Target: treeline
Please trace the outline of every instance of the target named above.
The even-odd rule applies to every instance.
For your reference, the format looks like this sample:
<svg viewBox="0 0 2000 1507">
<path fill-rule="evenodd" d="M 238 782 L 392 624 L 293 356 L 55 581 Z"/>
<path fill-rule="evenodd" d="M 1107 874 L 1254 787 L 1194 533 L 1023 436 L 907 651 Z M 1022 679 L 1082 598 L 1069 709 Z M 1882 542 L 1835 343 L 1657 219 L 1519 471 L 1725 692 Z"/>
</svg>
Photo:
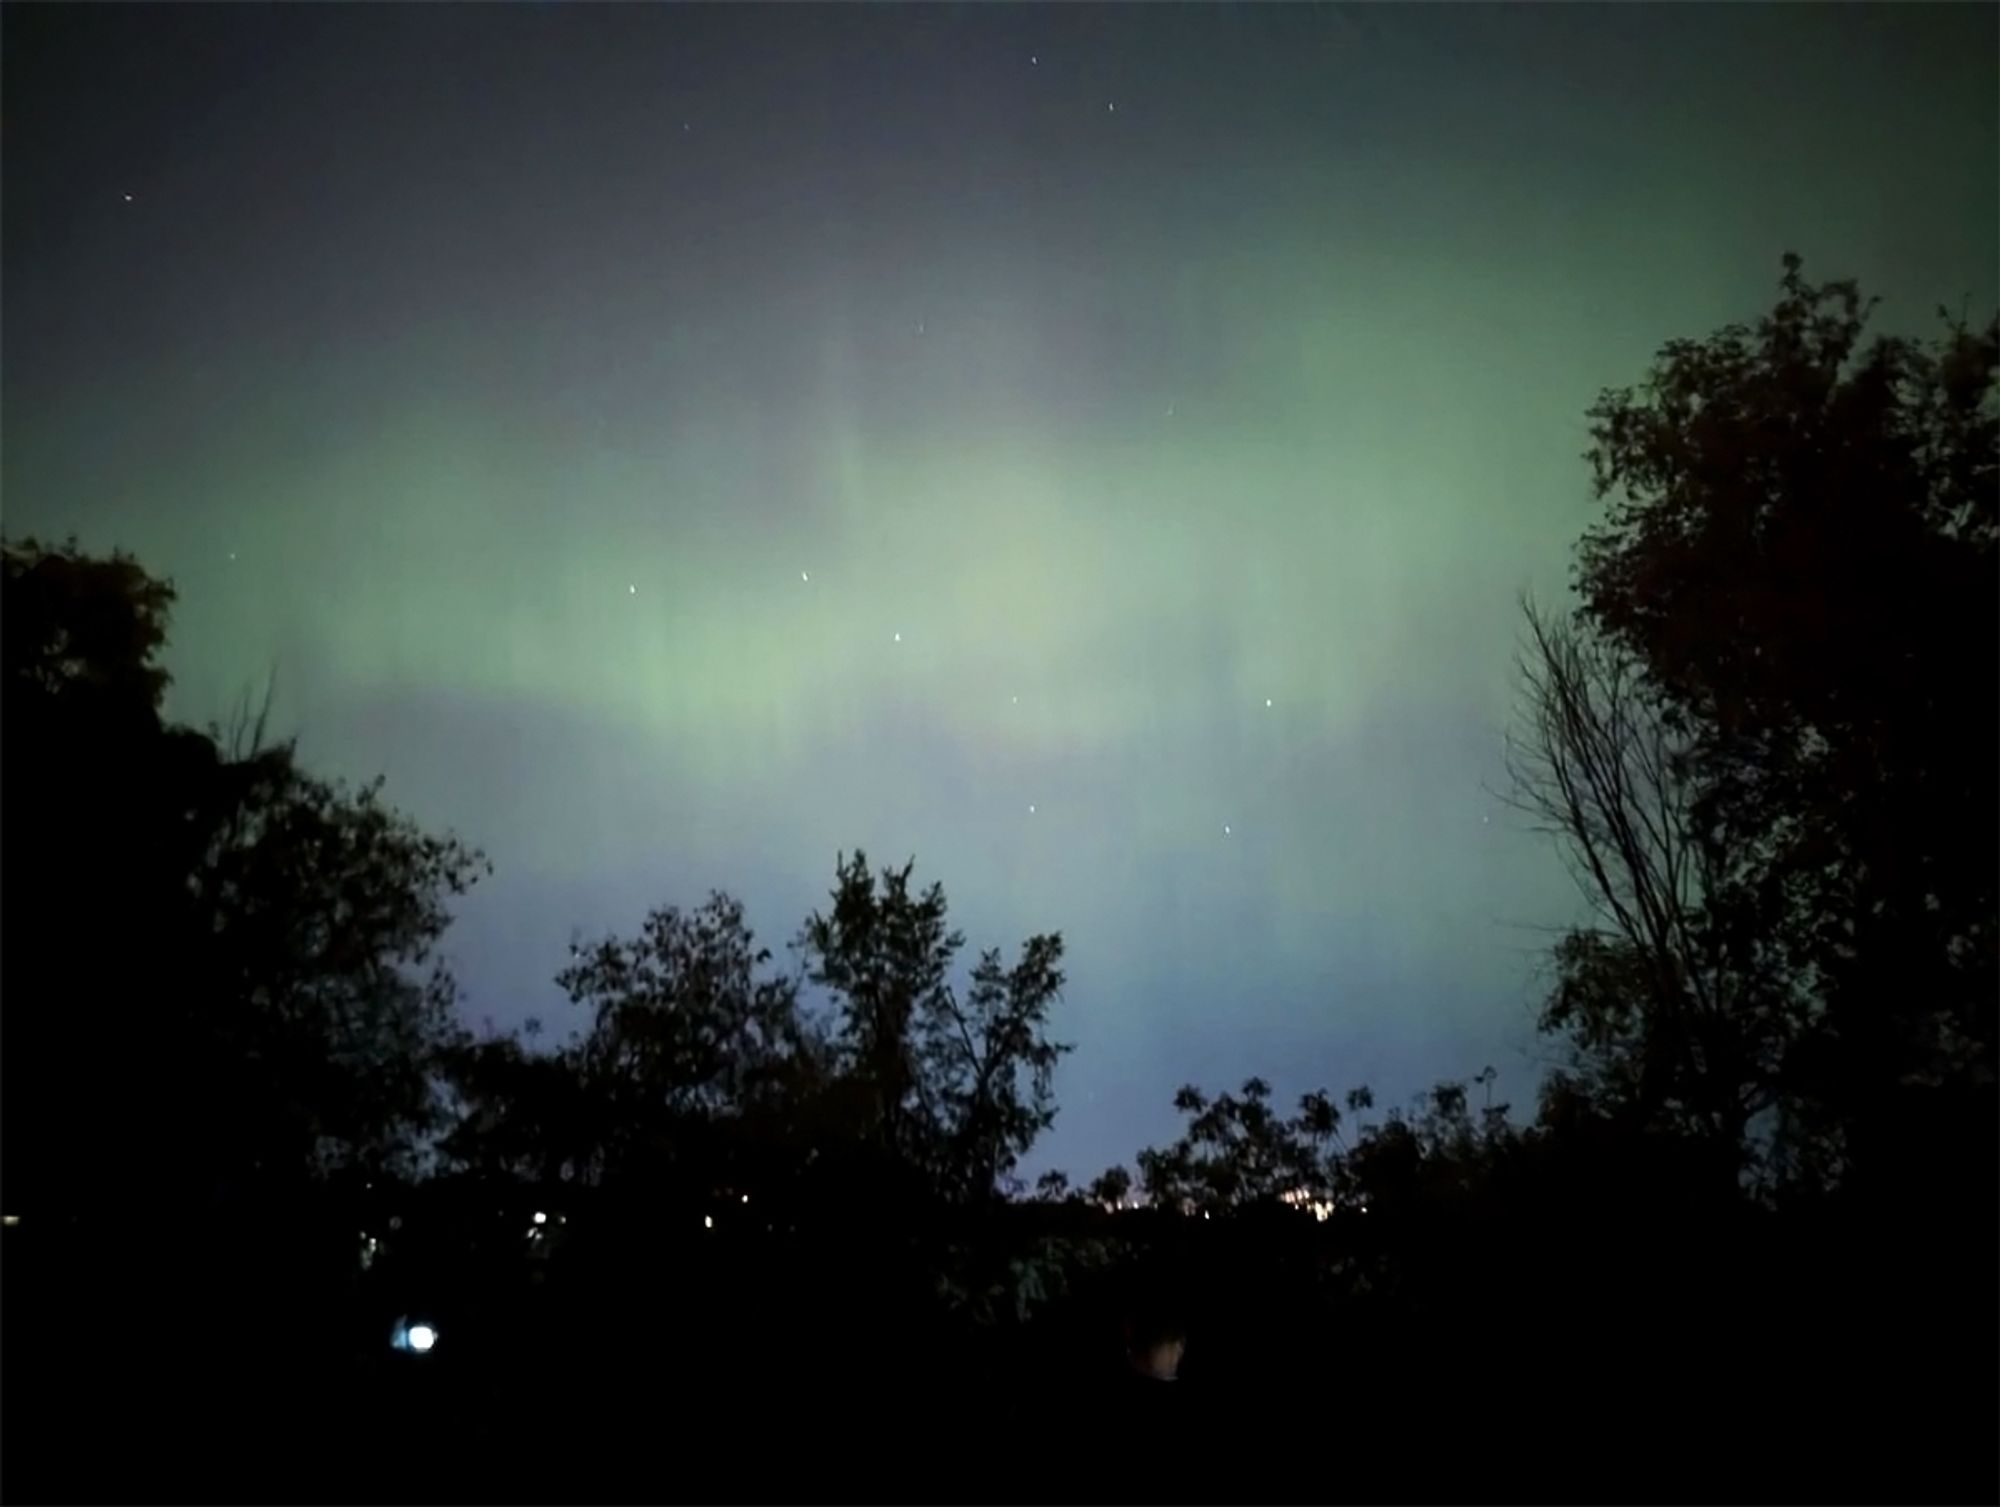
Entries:
<svg viewBox="0 0 2000 1507">
<path fill-rule="evenodd" d="M 565 1038 L 469 1032 L 435 946 L 484 857 L 301 765 L 247 708 L 229 729 L 174 726 L 160 714 L 171 589 L 130 559 L 17 540 L 4 547 L 4 1198 L 10 1219 L 128 1231 L 201 1217 L 270 1229 L 282 1210 L 329 1210 L 380 1246 L 388 1207 L 495 1207 L 517 1265 L 529 1205 L 566 1221 L 533 1242 L 548 1367 L 595 1317 L 698 1352 L 709 1375 L 741 1382 L 816 1332 L 875 1383 L 944 1371 L 1030 1395 L 1035 1376 L 1078 1374 L 1102 1310 L 1136 1279 L 1170 1288 L 1190 1313 L 1189 1378 L 1266 1411 L 1329 1411 L 1380 1444 L 1366 1477 L 1385 1495 L 1422 1495 L 1439 1462 L 1381 1444 L 1427 1428 L 1510 1455 L 1509 1479 L 1548 1495 L 1711 1495 L 1677 1433 L 1761 1449 L 1747 1495 L 1865 1495 L 1866 1469 L 1923 1454 L 1931 1493 L 1991 1492 L 2000 841 L 1996 543 L 2000 541 L 2000 326 L 1950 320 L 1935 341 L 1865 336 L 1871 306 L 1851 283 L 1811 284 L 1788 256 L 1776 307 L 1757 323 L 1667 345 L 1642 383 L 1599 399 L 1588 456 L 1606 512 L 1576 548 L 1572 610 L 1526 606 L 1508 795 L 1563 847 L 1593 919 L 1556 940 L 1540 1028 L 1560 1063 L 1528 1110 L 1495 1101 L 1492 1069 L 1379 1114 L 1365 1085 L 1276 1104 L 1266 1082 L 1179 1088 L 1184 1134 L 1123 1167 L 1020 1186 L 1016 1169 L 1056 1114 L 1051 1010 L 1064 983 L 1059 935 L 966 956 L 941 888 L 851 854 L 777 963 L 729 896 L 649 914 L 636 934 L 576 945 L 558 975 L 578 1024 Z M 1472 1471 L 1450 1478 L 1475 1495 L 1508 1490 Z M 1240 1434 L 1218 1457 L 1248 1469 Z"/>
</svg>

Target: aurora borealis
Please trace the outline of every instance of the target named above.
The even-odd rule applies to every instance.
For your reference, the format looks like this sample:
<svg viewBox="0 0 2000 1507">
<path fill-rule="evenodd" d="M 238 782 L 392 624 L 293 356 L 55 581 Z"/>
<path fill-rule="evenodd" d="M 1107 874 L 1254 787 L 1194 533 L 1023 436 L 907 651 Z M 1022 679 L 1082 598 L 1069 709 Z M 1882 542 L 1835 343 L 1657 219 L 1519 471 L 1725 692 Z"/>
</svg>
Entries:
<svg viewBox="0 0 2000 1507">
<path fill-rule="evenodd" d="M 6 529 L 126 548 L 178 584 L 171 712 L 205 723 L 276 671 L 276 722 L 316 768 L 358 779 L 381 772 L 398 807 L 486 849 L 498 870 L 465 904 L 449 943 L 473 1018 L 573 1023 L 551 980 L 573 932 L 632 931 L 647 908 L 730 889 L 778 953 L 852 847 L 943 881 L 972 947 L 1060 928 L 1069 945 L 1060 1119 L 1038 1159 L 1088 1174 L 1169 1133 L 1174 1085 L 1267 1075 L 1283 1095 L 1370 1080 L 1386 1099 L 1494 1064 L 1505 1097 L 1532 1098 L 1539 951 L 1576 905 L 1554 854 L 1495 799 L 1519 592 L 1561 593 L 1569 543 L 1591 517 L 1584 412 L 1600 388 L 1636 381 L 1660 344 L 1764 312 L 1786 249 L 1885 298 L 1880 327 L 1928 331 L 1933 307 L 2000 299 L 2000 21 L 1992 7 L 10 7 L 5 16 L 4 363 Z"/>
</svg>

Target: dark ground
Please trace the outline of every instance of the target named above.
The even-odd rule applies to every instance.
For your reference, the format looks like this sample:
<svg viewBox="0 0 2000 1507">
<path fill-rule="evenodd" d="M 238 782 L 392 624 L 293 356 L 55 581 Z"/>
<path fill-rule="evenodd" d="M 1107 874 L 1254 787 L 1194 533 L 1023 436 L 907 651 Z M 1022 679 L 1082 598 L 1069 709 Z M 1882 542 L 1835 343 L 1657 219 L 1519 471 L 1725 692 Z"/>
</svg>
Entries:
<svg viewBox="0 0 2000 1507">
<path fill-rule="evenodd" d="M 1238 1257 L 1185 1267 L 1190 1342 L 1181 1383 L 1151 1392 L 1118 1384 L 1113 1291 L 1056 1304 L 1027 1329 L 949 1332 L 906 1318 L 865 1270 L 833 1258 L 632 1243 L 583 1279 L 535 1281 L 513 1265 L 416 1264 L 363 1279 L 305 1237 L 245 1232 L 226 1242 L 191 1219 L 184 1228 L 8 1229 L 5 1245 L 4 1490 L 6 1501 L 491 1501 L 1180 1499 L 1185 1500 L 1992 1501 L 1997 1497 L 1994 1314 L 1946 1249 L 1893 1260 L 1851 1242 L 1789 1272 L 1786 1294 L 1732 1302 L 1726 1272 L 1695 1280 L 1682 1251 L 1665 1286 L 1605 1250 L 1598 1283 L 1553 1311 L 1516 1264 L 1498 1260 L 1453 1303 L 1356 1305 L 1310 1321 L 1279 1279 L 1260 1282 Z M 444 1338 L 428 1357 L 394 1353 L 387 1340 L 399 1311 L 432 1318 Z"/>
</svg>

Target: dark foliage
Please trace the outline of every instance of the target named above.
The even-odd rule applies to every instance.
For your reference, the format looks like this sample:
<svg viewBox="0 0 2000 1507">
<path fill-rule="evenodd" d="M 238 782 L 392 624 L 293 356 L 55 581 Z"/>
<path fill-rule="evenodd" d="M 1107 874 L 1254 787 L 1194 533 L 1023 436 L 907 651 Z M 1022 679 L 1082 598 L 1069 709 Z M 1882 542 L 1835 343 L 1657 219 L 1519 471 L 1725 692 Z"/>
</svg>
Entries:
<svg viewBox="0 0 2000 1507">
<path fill-rule="evenodd" d="M 106 561 L 28 541 L 5 546 L 5 875 L 4 1166 L 10 1209 L 60 1214 L 110 1202 L 206 1203 L 320 1178 L 339 1167 L 384 1169 L 407 1163 L 442 1119 L 433 1080 L 437 1052 L 456 1035 L 451 979 L 432 956 L 450 898 L 474 880 L 482 860 L 453 840 L 427 835 L 381 804 L 378 784 L 351 791 L 303 772 L 289 746 L 257 747 L 261 724 L 240 726 L 231 740 L 164 722 L 159 709 L 167 678 L 154 659 L 165 638 L 173 591 L 121 555 Z"/>
<path fill-rule="evenodd" d="M 1951 318 L 1936 344 L 1863 336 L 1871 308 L 1851 282 L 1811 284 L 1787 256 L 1779 304 L 1759 325 L 1668 345 L 1642 387 L 1607 392 L 1592 413 L 1596 486 L 1612 505 L 1578 550 L 1579 611 L 1568 624 L 1530 613 L 1527 730 L 1517 771 L 1527 804 L 1564 836 L 1606 926 L 1565 941 L 1545 1026 L 1576 1044 L 1581 1074 L 1552 1085 L 1558 1096 L 1589 1092 L 1607 1112 L 1712 1138 L 1724 1164 L 1781 1193 L 1836 1189 L 1879 1201 L 1901 1200 L 1941 1134 L 1990 1159 L 1996 1061 L 1996 806 L 2000 489 L 2000 319 L 1979 330 Z"/>
</svg>

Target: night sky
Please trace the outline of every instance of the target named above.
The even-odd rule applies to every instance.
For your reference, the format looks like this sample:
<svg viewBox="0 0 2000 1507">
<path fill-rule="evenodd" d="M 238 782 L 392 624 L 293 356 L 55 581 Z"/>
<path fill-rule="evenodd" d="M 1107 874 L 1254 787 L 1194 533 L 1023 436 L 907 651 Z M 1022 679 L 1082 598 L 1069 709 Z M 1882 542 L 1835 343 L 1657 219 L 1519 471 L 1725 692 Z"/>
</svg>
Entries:
<svg viewBox="0 0 2000 1507">
<path fill-rule="evenodd" d="M 133 552 L 179 585 L 170 712 L 207 723 L 277 668 L 276 724 L 322 772 L 385 776 L 397 806 L 485 848 L 497 865 L 447 938 L 474 1020 L 576 1022 L 551 981 L 573 933 L 632 932 L 648 907 L 732 890 L 779 954 L 849 848 L 941 878 L 973 947 L 1060 928 L 1070 947 L 1060 1121 L 1035 1160 L 1087 1174 L 1173 1133 L 1172 1088 L 1266 1074 L 1282 1094 L 1367 1080 L 1391 1097 L 1493 1064 L 1517 1105 L 1532 1100 L 1540 949 L 1578 907 L 1553 853 L 1496 799 L 1519 592 L 1560 596 L 1570 542 L 1591 518 L 1584 413 L 1600 388 L 1638 379 L 1657 346 L 1769 308 L 1784 249 L 1888 297 L 1882 326 L 1928 332 L 1935 305 L 2000 299 L 2000 12 L 1989 6 L 1094 8 L 16 7 L 4 12 L 4 526 Z"/>
</svg>

